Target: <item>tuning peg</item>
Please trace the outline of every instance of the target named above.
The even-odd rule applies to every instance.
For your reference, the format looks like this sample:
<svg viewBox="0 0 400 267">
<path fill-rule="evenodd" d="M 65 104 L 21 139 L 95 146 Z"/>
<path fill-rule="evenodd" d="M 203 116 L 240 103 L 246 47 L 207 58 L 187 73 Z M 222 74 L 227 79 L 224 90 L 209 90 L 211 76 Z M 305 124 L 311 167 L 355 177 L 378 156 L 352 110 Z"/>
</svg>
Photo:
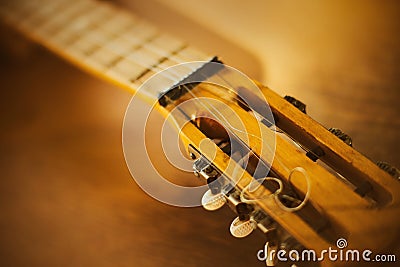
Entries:
<svg viewBox="0 0 400 267">
<path fill-rule="evenodd" d="M 397 179 L 400 180 L 400 170 L 388 163 L 383 161 L 378 161 L 380 162 L 377 162 L 378 167 L 385 171 L 392 176 Z"/>
<path fill-rule="evenodd" d="M 214 211 L 220 209 L 227 201 L 224 194 L 222 193 L 213 194 L 211 190 L 209 188 L 203 196 L 201 201 L 203 208 L 209 211 Z"/>
<path fill-rule="evenodd" d="M 284 99 L 290 103 L 298 109 L 305 114 L 306 114 L 306 105 L 297 99 L 293 97 L 289 96 L 285 96 Z"/>
<path fill-rule="evenodd" d="M 328 128 L 329 132 L 330 132 L 336 136 L 348 145 L 351 146 L 352 146 L 352 138 L 347 134 L 341 131 L 340 129 L 336 128 Z"/>
<path fill-rule="evenodd" d="M 240 220 L 239 217 L 236 217 L 232 222 L 230 226 L 230 231 L 233 236 L 238 238 L 242 238 L 247 236 L 252 233 L 255 228 L 256 230 L 257 224 L 251 217 L 249 220 L 243 221 Z"/>
</svg>

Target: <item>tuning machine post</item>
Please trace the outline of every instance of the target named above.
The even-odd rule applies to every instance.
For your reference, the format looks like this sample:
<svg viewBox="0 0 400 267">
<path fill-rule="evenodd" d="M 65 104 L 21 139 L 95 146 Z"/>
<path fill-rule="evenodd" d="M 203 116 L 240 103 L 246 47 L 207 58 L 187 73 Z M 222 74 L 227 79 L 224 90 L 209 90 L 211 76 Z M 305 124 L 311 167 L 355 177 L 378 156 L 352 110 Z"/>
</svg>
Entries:
<svg viewBox="0 0 400 267">
<path fill-rule="evenodd" d="M 353 142 L 351 137 L 350 136 L 339 129 L 337 128 L 330 128 L 327 130 L 336 136 L 345 143 L 350 146 L 352 146 Z"/>
<path fill-rule="evenodd" d="M 275 244 L 279 244 L 278 240 L 280 240 L 277 233 L 279 226 L 270 216 L 257 207 L 250 203 L 242 202 L 240 195 L 240 190 L 231 184 L 228 179 L 224 177 L 220 170 L 217 168 L 207 159 L 203 155 L 193 148 L 192 147 L 189 151 L 191 158 L 194 159 L 193 166 L 193 170 L 196 175 L 205 179 L 209 188 L 202 197 L 201 202 L 205 210 L 212 211 L 218 210 L 226 204 L 227 204 L 239 215 L 231 222 L 229 229 L 231 234 L 237 238 L 243 238 L 251 234 L 254 230 L 258 228 L 266 235 L 268 240 L 267 244 L 270 248 L 274 248 Z M 275 259 L 268 259 L 267 266 L 274 266 Z"/>
<path fill-rule="evenodd" d="M 397 168 L 388 163 L 383 161 L 380 161 L 376 163 L 378 166 L 380 168 L 385 171 L 389 174 L 396 179 L 398 179 L 400 182 L 400 170 Z"/>
<path fill-rule="evenodd" d="M 210 189 L 206 191 L 201 200 L 202 205 L 206 210 L 210 211 L 214 211 L 219 209 L 224 206 L 227 201 L 225 194 L 221 191 L 224 184 L 222 175 L 217 168 L 215 168 L 211 162 L 207 160 L 204 156 L 200 155 L 196 155 L 195 152 L 190 152 L 191 159 L 195 159 L 193 166 L 193 171 L 195 175 L 199 177 L 203 177 L 207 182 L 208 188 Z"/>
<path fill-rule="evenodd" d="M 302 102 L 295 98 L 291 96 L 286 95 L 286 96 L 283 98 L 298 109 L 305 114 L 306 114 L 306 105 Z"/>
</svg>

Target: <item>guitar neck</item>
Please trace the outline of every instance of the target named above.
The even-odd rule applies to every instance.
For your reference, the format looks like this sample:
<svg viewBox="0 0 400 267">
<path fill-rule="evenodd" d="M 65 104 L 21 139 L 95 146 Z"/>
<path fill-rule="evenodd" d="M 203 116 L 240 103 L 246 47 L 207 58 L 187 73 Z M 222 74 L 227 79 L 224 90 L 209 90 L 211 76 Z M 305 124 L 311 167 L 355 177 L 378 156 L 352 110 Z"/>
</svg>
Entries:
<svg viewBox="0 0 400 267">
<path fill-rule="evenodd" d="M 29 37 L 74 64 L 133 93 L 150 77 L 156 73 L 174 65 L 190 61 L 209 61 L 212 57 L 161 31 L 147 22 L 125 11 L 107 3 L 90 0 L 85 0 L 73 2 L 65 0 L 42 0 L 36 1 L 19 0 L 0 4 L 0 11 L 5 20 Z M 181 68 L 165 75 L 162 87 L 167 90 L 194 71 L 197 65 L 193 64 L 186 68 Z M 157 89 L 147 88 L 139 91 L 143 98 L 152 101 L 156 100 L 161 92 Z"/>
<path fill-rule="evenodd" d="M 269 231 L 283 232 L 282 242 L 293 238 L 305 247 L 323 251 L 341 238 L 346 238 L 353 248 L 372 248 L 377 250 L 398 246 L 398 219 L 400 215 L 400 187 L 396 170 L 396 180 L 375 164 L 356 151 L 338 135 L 334 134 L 305 115 L 305 106 L 295 99 L 283 99 L 268 88 L 252 82 L 243 87 L 243 77 L 232 76 L 228 68 L 224 68 L 226 73 L 208 76 L 208 71 L 197 72 L 214 58 L 158 30 L 150 24 L 130 14 L 107 3 L 90 0 L 71 1 L 65 0 L 15 0 L 0 5 L 0 12 L 7 22 L 37 42 L 76 65 L 133 93 L 138 90 L 144 99 L 153 103 L 157 101 L 165 112 L 178 111 L 179 115 L 173 118 L 178 122 L 180 137 L 195 161 L 196 173 L 202 174 L 209 185 L 223 173 L 227 191 L 222 193 L 222 186 L 211 192 L 217 203 L 222 199 L 232 204 L 245 223 L 249 222 L 251 214 L 267 235 Z M 252 156 L 256 168 L 260 165 L 269 166 L 272 171 L 262 169 L 263 175 L 275 175 L 267 180 L 278 182 L 279 191 L 276 184 L 259 188 L 263 192 L 247 192 L 252 199 L 243 198 L 258 170 L 245 167 Z M 142 86 L 153 75 L 171 66 L 196 60 L 196 64 L 184 65 L 162 74 L 155 86 Z M 225 132 L 215 123 L 201 123 L 201 118 L 209 115 L 217 121 L 224 122 L 234 139 L 224 137 Z M 197 84 L 198 80 L 189 80 L 196 74 L 223 81 Z M 260 99 L 267 99 L 272 119 L 257 108 L 268 106 Z M 188 104 L 187 109 L 170 104 L 175 101 Z M 225 84 L 233 83 L 234 90 L 223 90 Z M 195 88 L 180 86 L 184 82 L 196 84 Z M 239 207 L 251 205 L 239 214 Z M 286 196 L 284 202 L 293 201 L 285 206 L 280 197 Z M 281 195 L 284 185 L 290 189 Z M 187 94 L 180 94 L 181 87 L 186 90 Z M 252 205 L 260 211 L 257 217 Z M 237 170 L 244 173 L 241 177 L 237 177 Z M 198 101 L 191 106 L 189 99 Z M 291 138 L 282 138 L 285 132 Z M 238 182 L 233 188 L 230 181 Z M 129 146 L 135 149 L 130 155 L 136 155 L 136 148 Z M 314 161 L 322 161 L 321 166 Z M 233 149 L 239 143 L 239 149 Z"/>
</svg>

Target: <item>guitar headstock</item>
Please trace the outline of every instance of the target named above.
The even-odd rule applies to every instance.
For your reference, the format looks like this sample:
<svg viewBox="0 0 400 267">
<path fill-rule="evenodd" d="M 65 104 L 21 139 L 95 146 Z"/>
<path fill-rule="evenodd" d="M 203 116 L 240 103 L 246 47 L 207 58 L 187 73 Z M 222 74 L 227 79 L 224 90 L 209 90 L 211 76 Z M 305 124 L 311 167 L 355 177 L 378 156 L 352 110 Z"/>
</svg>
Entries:
<svg viewBox="0 0 400 267">
<path fill-rule="evenodd" d="M 257 227 L 266 235 L 266 250 L 284 251 L 310 249 L 320 255 L 329 248 L 348 249 L 361 251 L 370 250 L 376 253 L 391 253 L 399 249 L 400 187 L 398 170 L 385 163 L 375 164 L 352 148 L 352 138 L 335 128 L 326 129 L 306 115 L 306 107 L 302 102 L 292 97 L 283 98 L 266 87 L 250 80 L 240 72 L 221 64 L 216 58 L 205 64 L 183 64 L 156 75 L 159 79 L 150 77 L 160 70 L 187 60 L 207 59 L 206 55 L 167 35 L 157 32 L 154 27 L 108 5 L 92 1 L 79 1 L 75 6 L 66 1 L 7 1 L 0 11 L 4 17 L 24 34 L 77 65 L 119 85 L 130 90 L 151 78 L 143 95 L 153 101 L 159 91 L 159 85 L 167 87 L 159 97 L 155 107 L 175 124 L 188 154 L 193 162 L 194 173 L 203 179 L 208 188 L 201 201 L 206 210 L 215 210 L 228 203 L 238 215 L 229 228 L 233 236 L 240 238 L 249 234 Z M 272 255 L 266 255 L 267 265 L 273 265 L 276 260 Z M 62 14 L 53 19 L 53 14 Z"/>
<path fill-rule="evenodd" d="M 398 225 L 400 214 L 400 186 L 397 169 L 384 164 L 375 164 L 354 149 L 350 137 L 338 129 L 323 127 L 307 115 L 305 105 L 293 97 L 282 97 L 258 83 L 247 79 L 244 75 L 228 67 L 215 66 L 216 71 L 179 85 L 177 90 L 162 98 L 159 109 L 172 119 L 179 130 L 180 136 L 193 162 L 194 173 L 203 178 L 209 189 L 202 198 L 204 209 L 215 210 L 228 203 L 238 215 L 229 228 L 233 236 L 244 237 L 257 228 L 266 234 L 268 250 L 312 249 L 318 253 L 331 247 L 341 249 L 339 241 L 348 241 L 346 249 L 371 250 L 375 252 L 388 252 L 398 249 L 400 236 Z M 267 265 L 273 265 L 276 258 L 267 258 Z"/>
</svg>

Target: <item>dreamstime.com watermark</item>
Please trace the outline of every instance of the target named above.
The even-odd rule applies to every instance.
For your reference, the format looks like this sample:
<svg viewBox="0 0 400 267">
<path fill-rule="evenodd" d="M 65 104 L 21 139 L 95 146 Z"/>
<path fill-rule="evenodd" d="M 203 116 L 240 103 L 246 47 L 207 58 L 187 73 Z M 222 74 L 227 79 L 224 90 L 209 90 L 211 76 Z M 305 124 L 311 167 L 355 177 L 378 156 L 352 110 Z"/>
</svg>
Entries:
<svg viewBox="0 0 400 267">
<path fill-rule="evenodd" d="M 343 238 L 339 238 L 336 243 L 336 248 L 329 247 L 328 249 L 325 249 L 318 253 L 314 250 L 305 249 L 301 251 L 295 250 L 289 250 L 289 251 L 281 249 L 276 250 L 274 249 L 269 250 L 267 246 L 257 252 L 257 257 L 259 261 L 275 260 L 283 262 L 289 261 L 298 262 L 317 262 L 327 260 L 334 262 L 338 261 L 349 262 L 396 262 L 396 255 L 392 254 L 374 254 L 371 250 L 367 249 L 363 250 L 351 249 L 345 249 L 347 246 L 347 240 Z"/>
</svg>

